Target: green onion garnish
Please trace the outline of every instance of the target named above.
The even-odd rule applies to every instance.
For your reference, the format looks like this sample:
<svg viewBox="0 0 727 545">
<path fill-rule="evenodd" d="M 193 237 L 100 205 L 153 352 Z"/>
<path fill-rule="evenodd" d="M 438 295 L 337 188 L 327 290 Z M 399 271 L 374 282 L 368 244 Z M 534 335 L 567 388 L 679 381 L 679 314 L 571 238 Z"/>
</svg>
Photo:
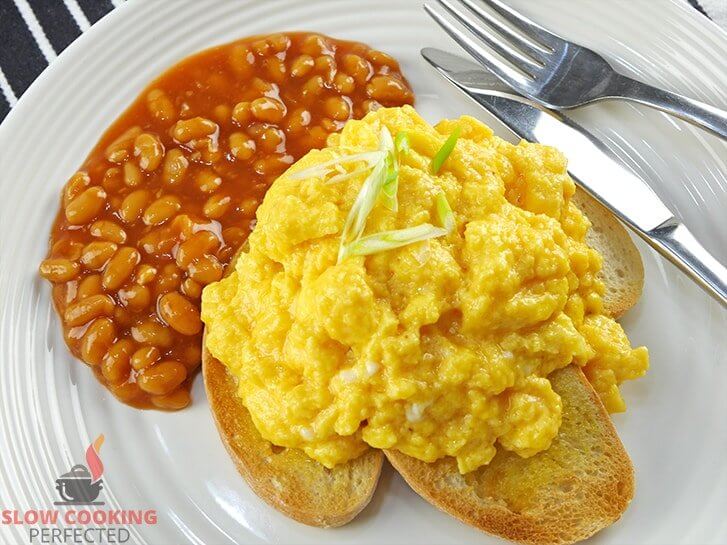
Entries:
<svg viewBox="0 0 727 545">
<path fill-rule="evenodd" d="M 386 127 L 382 127 L 381 131 L 379 149 L 387 154 L 384 159 L 386 176 L 382 188 L 382 195 L 383 203 L 386 207 L 395 212 L 398 210 L 398 202 L 397 198 L 398 188 L 398 164 L 395 143 L 389 131 Z"/>
<path fill-rule="evenodd" d="M 446 160 L 452 152 L 461 133 L 461 128 L 457 126 L 433 158 L 431 162 L 431 170 L 433 174 L 437 174 Z"/>
<path fill-rule="evenodd" d="M 359 239 L 343 247 L 339 262 L 346 257 L 359 255 L 363 256 L 394 249 L 408 245 L 413 243 L 446 235 L 449 232 L 445 229 L 426 223 L 414 227 L 398 230 L 382 232 L 370 235 Z"/>
<path fill-rule="evenodd" d="M 302 179 L 314 177 L 323 177 L 335 170 L 337 166 L 350 163 L 359 162 L 365 162 L 368 169 L 383 160 L 386 154 L 382 151 L 367 152 L 348 155 L 333 159 L 306 169 L 291 174 L 289 178 L 296 179 Z"/>
<path fill-rule="evenodd" d="M 398 154 L 405 154 L 409 152 L 410 148 L 409 136 L 407 132 L 403 131 L 397 132 L 394 142 L 395 148 Z"/>
<path fill-rule="evenodd" d="M 449 233 L 453 232 L 455 228 L 455 219 L 450 206 L 443 191 L 438 193 L 435 201 L 438 220 L 440 225 Z"/>
</svg>

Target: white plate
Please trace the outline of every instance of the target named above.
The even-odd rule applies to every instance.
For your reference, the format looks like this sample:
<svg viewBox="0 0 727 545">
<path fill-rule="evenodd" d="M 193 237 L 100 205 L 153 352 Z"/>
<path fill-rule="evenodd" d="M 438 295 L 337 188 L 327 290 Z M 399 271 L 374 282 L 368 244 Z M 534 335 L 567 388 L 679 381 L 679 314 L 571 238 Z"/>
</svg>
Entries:
<svg viewBox="0 0 727 545">
<path fill-rule="evenodd" d="M 178 413 L 140 412 L 118 403 L 96 382 L 89 370 L 68 355 L 50 301 L 49 285 L 36 276 L 61 188 L 107 126 L 154 76 L 187 54 L 243 36 L 279 30 L 313 30 L 368 43 L 396 55 L 417 92 L 419 109 L 431 121 L 468 112 L 499 126 L 444 83 L 419 57 L 419 49 L 426 45 L 457 49 L 422 12 L 419 0 L 313 1 L 130 1 L 97 24 L 66 51 L 28 91 L 0 128 L 0 447 L 0 509 L 53 508 L 55 478 L 83 459 L 84 447 L 101 432 L 108 438 L 102 450 L 107 507 L 158 509 L 158 524 L 132 527 L 132 543 L 218 544 L 271 542 L 300 543 L 499 543 L 496 539 L 461 524 L 423 502 L 390 470 L 385 471 L 372 504 L 351 525 L 335 530 L 314 529 L 292 522 L 257 499 L 238 475 L 218 439 L 199 380 L 194 384 L 194 406 Z M 621 521 L 595 538 L 595 543 L 727 543 L 727 424 L 727 313 L 642 244 L 647 276 L 643 300 L 623 321 L 633 342 L 650 347 L 652 367 L 647 377 L 624 387 L 630 411 L 613 419 L 636 467 L 637 495 Z M 573 2 L 569 0 L 519 1 L 513 3 L 545 25 L 603 52 L 631 74 L 727 108 L 727 36 L 695 11 L 676 1 Z M 577 113 L 580 120 L 604 136 L 682 217 L 698 237 L 723 261 L 727 261 L 725 143 L 658 113 L 618 103 L 595 105 Z M 0 543 L 28 543 L 28 527 L 0 525 Z"/>
</svg>

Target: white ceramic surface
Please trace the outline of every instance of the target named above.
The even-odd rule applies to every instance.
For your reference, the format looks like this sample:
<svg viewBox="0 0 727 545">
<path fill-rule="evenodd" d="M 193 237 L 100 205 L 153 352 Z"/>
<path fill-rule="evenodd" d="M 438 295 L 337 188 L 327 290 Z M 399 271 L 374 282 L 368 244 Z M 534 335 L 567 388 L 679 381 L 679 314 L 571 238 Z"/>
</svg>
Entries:
<svg viewBox="0 0 727 545">
<path fill-rule="evenodd" d="M 497 539 L 464 526 L 420 500 L 393 471 L 386 469 L 371 505 L 351 525 L 335 530 L 313 529 L 288 520 L 257 499 L 240 478 L 221 445 L 208 410 L 201 379 L 194 384 L 194 406 L 179 413 L 140 412 L 120 404 L 97 383 L 88 369 L 68 355 L 50 300 L 50 287 L 36 275 L 63 183 L 84 158 L 104 129 L 154 76 L 187 54 L 243 36 L 279 30 L 313 30 L 368 43 L 396 56 L 416 90 L 419 110 L 431 121 L 468 112 L 502 128 L 447 85 L 419 57 L 418 50 L 426 45 L 458 50 L 424 14 L 418 0 L 319 1 L 159 0 L 127 2 L 92 28 L 59 57 L 23 97 L 0 129 L 0 509 L 51 508 L 55 499 L 54 478 L 82 459 L 85 446 L 101 432 L 107 436 L 101 454 L 104 464 L 107 507 L 154 508 L 160 513 L 157 526 L 132 528 L 132 543 L 166 544 L 297 543 L 499 543 Z M 646 269 L 646 286 L 642 301 L 622 320 L 634 344 L 649 345 L 653 367 L 645 378 L 623 387 L 630 411 L 613 419 L 636 467 L 637 495 L 622 520 L 593 539 L 592 543 L 727 543 L 727 313 L 641 243 Z M 727 108 L 727 35 L 678 0 L 581 0 L 512 0 L 512 4 L 564 35 L 599 50 L 632 75 Z M 722 261 L 727 261 L 727 144 L 656 112 L 619 103 L 592 105 L 574 116 L 601 135 L 683 218 L 692 230 Z M 0 544 L 28 543 L 27 528 L 0 525 Z"/>
</svg>

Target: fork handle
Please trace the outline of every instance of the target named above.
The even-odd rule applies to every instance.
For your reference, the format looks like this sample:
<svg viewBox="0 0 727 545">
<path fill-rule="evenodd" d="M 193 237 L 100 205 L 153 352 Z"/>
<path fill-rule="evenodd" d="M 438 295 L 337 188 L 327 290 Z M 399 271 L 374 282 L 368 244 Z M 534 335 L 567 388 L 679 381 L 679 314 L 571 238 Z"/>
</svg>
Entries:
<svg viewBox="0 0 727 545">
<path fill-rule="evenodd" d="M 686 227 L 673 217 L 656 228 L 646 233 L 646 239 L 652 246 L 689 276 L 709 294 L 727 308 L 727 269 L 703 247 Z"/>
<path fill-rule="evenodd" d="M 709 131 L 727 140 L 727 112 L 718 108 L 676 93 L 655 87 L 625 76 L 620 76 L 615 82 L 607 95 L 622 98 L 656 108 Z"/>
</svg>

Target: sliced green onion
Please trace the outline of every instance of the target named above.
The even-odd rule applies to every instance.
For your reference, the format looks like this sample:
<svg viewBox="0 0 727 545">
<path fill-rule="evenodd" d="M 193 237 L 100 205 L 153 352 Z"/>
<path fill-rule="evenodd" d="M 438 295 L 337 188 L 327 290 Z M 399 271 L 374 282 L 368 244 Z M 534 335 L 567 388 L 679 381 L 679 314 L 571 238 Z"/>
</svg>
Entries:
<svg viewBox="0 0 727 545">
<path fill-rule="evenodd" d="M 383 204 L 389 209 L 395 212 L 398 210 L 398 200 L 397 196 L 398 190 L 398 185 L 399 167 L 396 155 L 396 150 L 395 141 L 392 139 L 390 131 L 386 127 L 382 127 L 381 131 L 379 148 L 386 153 L 385 160 L 384 158 L 386 176 L 382 188 L 382 192 Z"/>
<path fill-rule="evenodd" d="M 452 152 L 461 133 L 461 127 L 454 128 L 455 129 L 432 159 L 431 164 L 431 170 L 433 174 L 437 174 L 446 160 Z"/>
<path fill-rule="evenodd" d="M 377 198 L 386 179 L 385 161 L 381 161 L 376 164 L 371 172 L 364 182 L 348 215 L 342 233 L 338 261 L 339 263 L 343 258 L 345 248 L 349 241 L 356 240 L 360 238 L 363 232 L 367 218 L 374 206 Z"/>
<path fill-rule="evenodd" d="M 328 185 L 338 183 L 350 179 L 367 172 L 370 170 L 370 167 L 367 167 L 360 169 L 349 172 L 338 174 L 326 180 L 325 184 Z"/>
<path fill-rule="evenodd" d="M 302 179 L 314 177 L 322 177 L 334 170 L 340 165 L 357 162 L 365 162 L 369 169 L 384 159 L 386 155 L 384 151 L 372 151 L 367 152 L 343 156 L 291 174 L 289 178 L 296 179 Z"/>
<path fill-rule="evenodd" d="M 398 248 L 417 242 L 439 237 L 448 234 L 447 230 L 427 223 L 413 227 L 400 230 L 396 230 L 377 233 L 359 239 L 347 245 L 343 248 L 340 260 L 350 256 L 363 255 L 368 255 Z"/>
<path fill-rule="evenodd" d="M 405 154 L 409 152 L 410 148 L 409 136 L 407 132 L 401 131 L 397 133 L 394 141 L 395 147 L 398 154 Z"/>
<path fill-rule="evenodd" d="M 441 227 L 445 229 L 449 233 L 453 232 L 455 228 L 455 219 L 452 211 L 444 192 L 440 192 L 436 197 L 436 208 L 438 220 Z"/>
</svg>

